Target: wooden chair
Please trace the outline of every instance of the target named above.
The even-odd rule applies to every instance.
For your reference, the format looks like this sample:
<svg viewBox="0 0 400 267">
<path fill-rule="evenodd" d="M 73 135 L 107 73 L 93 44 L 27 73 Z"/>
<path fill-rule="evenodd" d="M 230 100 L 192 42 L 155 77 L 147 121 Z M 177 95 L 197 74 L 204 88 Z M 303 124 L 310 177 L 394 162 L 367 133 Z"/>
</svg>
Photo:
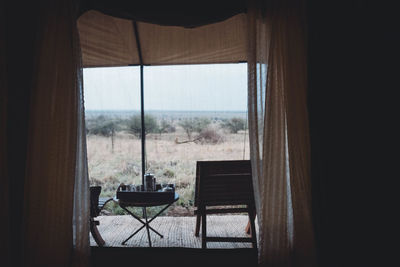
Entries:
<svg viewBox="0 0 400 267">
<path fill-rule="evenodd" d="M 94 218 L 98 216 L 103 208 L 108 202 L 114 200 L 111 198 L 101 198 L 99 197 L 101 192 L 101 186 L 91 186 L 90 189 L 90 230 L 95 241 L 100 247 L 104 246 L 105 242 L 101 236 L 98 230 L 97 225 L 99 225 L 99 221 L 96 221 Z"/>
<path fill-rule="evenodd" d="M 239 160 L 237 161 L 198 161 L 196 167 L 195 204 L 196 223 L 195 236 L 199 236 L 200 226 L 202 223 L 202 248 L 206 248 L 206 242 L 251 242 L 254 249 L 257 248 L 256 232 L 255 225 L 255 206 L 252 182 L 251 164 L 249 160 Z M 209 214 L 234 213 L 247 212 L 249 217 L 250 231 L 251 237 L 213 237 L 207 236 L 206 217 Z"/>
</svg>

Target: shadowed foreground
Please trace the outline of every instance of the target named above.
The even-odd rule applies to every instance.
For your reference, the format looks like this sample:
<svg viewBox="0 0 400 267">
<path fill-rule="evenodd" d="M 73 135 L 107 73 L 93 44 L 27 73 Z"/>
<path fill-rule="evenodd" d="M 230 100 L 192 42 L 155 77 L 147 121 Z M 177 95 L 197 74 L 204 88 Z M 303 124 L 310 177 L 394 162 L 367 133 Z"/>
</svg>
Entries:
<svg viewBox="0 0 400 267">
<path fill-rule="evenodd" d="M 199 237 L 194 236 L 196 217 L 192 216 L 188 217 L 157 217 L 150 225 L 165 237 L 163 239 L 151 231 L 152 247 L 168 247 L 191 248 L 201 248 L 201 231 Z M 148 241 L 147 232 L 143 229 L 126 243 L 126 245 L 120 244 L 141 226 L 141 223 L 129 215 L 121 216 L 100 216 L 96 218 L 100 223 L 98 229 L 106 243 L 104 247 L 148 247 Z M 241 237 L 249 237 L 244 231 L 248 221 L 248 216 L 244 215 L 225 215 L 221 216 L 207 216 L 207 236 L 217 236 L 226 237 L 230 236 Z M 251 248 L 251 243 L 246 243 L 208 242 L 207 248 L 225 248 L 229 249 L 236 248 Z M 97 245 L 91 237 L 91 246 Z"/>
<path fill-rule="evenodd" d="M 106 243 L 105 247 L 99 248 L 91 237 L 92 253 L 92 260 L 93 266 L 190 266 L 257 266 L 257 251 L 251 248 L 251 243 L 234 243 L 208 242 L 206 250 L 201 249 L 201 232 L 199 237 L 194 237 L 195 223 L 196 217 L 158 217 L 150 225 L 165 236 L 161 238 L 152 232 L 151 235 L 153 248 L 148 248 L 147 234 L 145 230 L 141 231 L 131 239 L 124 246 L 120 243 L 137 229 L 141 224 L 130 216 L 126 215 L 123 216 L 100 216 L 96 218 L 100 221 L 99 230 Z M 245 215 L 226 215 L 222 216 L 208 216 L 207 221 L 207 235 L 218 236 L 231 236 L 246 237 L 245 228 L 249 218 Z"/>
</svg>

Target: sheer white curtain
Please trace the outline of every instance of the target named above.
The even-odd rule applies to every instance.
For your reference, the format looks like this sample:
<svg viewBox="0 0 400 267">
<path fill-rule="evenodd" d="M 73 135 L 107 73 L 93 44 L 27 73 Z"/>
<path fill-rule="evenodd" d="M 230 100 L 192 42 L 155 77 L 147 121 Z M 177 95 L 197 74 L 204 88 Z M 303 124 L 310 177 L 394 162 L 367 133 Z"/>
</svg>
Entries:
<svg viewBox="0 0 400 267">
<path fill-rule="evenodd" d="M 79 46 L 76 24 L 77 8 L 76 1 L 42 1 L 38 3 L 41 19 L 37 33 L 36 57 L 34 79 L 32 89 L 27 166 L 25 181 L 24 210 L 24 265 L 29 266 L 86 266 L 88 262 L 89 244 L 89 191 L 87 173 L 82 79 Z"/>
<path fill-rule="evenodd" d="M 304 23 L 304 1 L 300 0 L 292 1 L 253 1 L 248 10 L 249 42 L 248 66 L 249 84 L 249 111 L 251 158 L 253 167 L 256 204 L 259 227 L 259 261 L 261 266 L 316 266 L 313 228 L 311 220 L 310 164 L 308 126 L 308 118 L 306 106 L 306 53 Z"/>
<path fill-rule="evenodd" d="M 76 107 L 77 111 L 77 138 L 76 157 L 75 174 L 73 219 L 72 223 L 73 229 L 73 266 L 87 266 L 90 252 L 89 241 L 89 234 L 90 200 L 87 154 L 86 133 L 84 102 L 83 79 L 83 74 L 81 60 L 81 54 L 78 33 L 75 19 L 73 22 L 73 49 L 77 73 L 76 74 L 76 85 L 77 97 L 76 99 L 77 103 Z"/>
</svg>

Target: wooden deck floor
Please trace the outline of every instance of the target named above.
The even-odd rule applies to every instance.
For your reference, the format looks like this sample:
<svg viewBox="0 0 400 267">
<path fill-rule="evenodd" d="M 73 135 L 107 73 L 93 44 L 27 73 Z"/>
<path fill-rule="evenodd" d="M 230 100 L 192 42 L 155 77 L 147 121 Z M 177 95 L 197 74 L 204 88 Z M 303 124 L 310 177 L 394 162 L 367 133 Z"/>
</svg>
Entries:
<svg viewBox="0 0 400 267">
<path fill-rule="evenodd" d="M 151 231 L 152 247 L 166 247 L 189 248 L 201 248 L 201 232 L 199 237 L 195 237 L 194 233 L 196 217 L 157 217 L 150 225 L 164 236 L 163 239 Z M 121 245 L 122 241 L 128 237 L 137 229 L 141 226 L 140 222 L 128 215 L 121 216 L 100 216 L 96 219 L 101 223 L 98 227 L 101 234 L 106 243 L 105 247 L 148 247 L 147 233 L 145 229 L 142 230 L 127 242 L 126 245 Z M 207 216 L 207 236 L 221 236 L 225 237 L 229 236 L 242 237 L 246 237 L 245 228 L 248 221 L 248 216 L 244 215 L 225 215 L 221 216 L 218 215 L 214 216 Z M 207 248 L 221 248 L 225 249 L 234 248 L 251 248 L 251 243 L 235 243 L 207 242 Z M 96 247 L 96 244 L 91 236 L 91 245 Z"/>
</svg>

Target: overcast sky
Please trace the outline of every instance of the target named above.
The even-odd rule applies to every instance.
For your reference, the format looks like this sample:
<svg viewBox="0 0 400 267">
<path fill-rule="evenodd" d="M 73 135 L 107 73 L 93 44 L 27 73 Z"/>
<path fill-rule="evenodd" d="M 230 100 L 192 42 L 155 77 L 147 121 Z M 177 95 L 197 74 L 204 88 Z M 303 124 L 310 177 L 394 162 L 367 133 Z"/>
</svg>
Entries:
<svg viewBox="0 0 400 267">
<path fill-rule="evenodd" d="M 190 65 L 158 66 L 149 66 L 144 68 L 145 110 L 176 110 L 209 111 L 247 111 L 247 64 L 241 64 Z M 84 69 L 84 84 L 85 106 L 86 110 L 140 110 L 140 67 L 115 67 L 113 68 L 90 68 Z"/>
</svg>

